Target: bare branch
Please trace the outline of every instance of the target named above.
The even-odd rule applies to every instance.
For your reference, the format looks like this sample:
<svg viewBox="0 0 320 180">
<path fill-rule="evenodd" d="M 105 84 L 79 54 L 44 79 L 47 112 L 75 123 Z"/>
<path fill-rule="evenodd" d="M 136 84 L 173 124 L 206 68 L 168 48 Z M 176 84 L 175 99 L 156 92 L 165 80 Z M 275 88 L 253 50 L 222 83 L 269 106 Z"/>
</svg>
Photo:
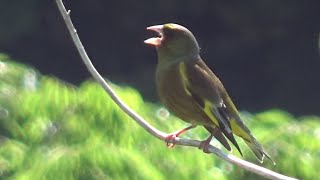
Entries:
<svg viewBox="0 0 320 180">
<path fill-rule="evenodd" d="M 70 9 L 68 12 L 65 8 L 61 0 L 56 0 L 57 5 L 69 31 L 73 41 L 81 57 L 87 68 L 96 81 L 100 84 L 117 105 L 134 120 L 152 135 L 164 141 L 167 134 L 156 129 L 130 108 L 119 98 L 117 96 L 110 86 L 97 71 L 91 62 L 79 38 L 76 30 L 73 25 L 69 15 L 70 15 Z M 296 180 L 293 178 L 274 172 L 270 170 L 254 164 L 238 158 L 232 155 L 228 155 L 223 152 L 219 149 L 211 145 L 208 149 L 210 153 L 213 153 L 219 157 L 231 163 L 249 171 L 265 177 L 270 179 L 285 180 Z M 201 142 L 196 140 L 183 139 L 176 137 L 172 143 L 179 145 L 188 146 L 199 147 Z"/>
</svg>

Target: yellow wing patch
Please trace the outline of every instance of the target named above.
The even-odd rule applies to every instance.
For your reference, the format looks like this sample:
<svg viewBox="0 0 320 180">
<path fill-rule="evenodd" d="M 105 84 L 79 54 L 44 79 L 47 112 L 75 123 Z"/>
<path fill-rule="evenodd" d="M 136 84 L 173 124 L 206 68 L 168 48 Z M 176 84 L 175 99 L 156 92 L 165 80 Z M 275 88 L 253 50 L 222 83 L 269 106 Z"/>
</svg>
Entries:
<svg viewBox="0 0 320 180">
<path fill-rule="evenodd" d="M 251 142 L 251 136 L 238 125 L 235 119 L 231 119 L 230 123 L 233 134 L 236 134 L 238 136 L 242 137 L 242 138 L 247 140 Z"/>
<path fill-rule="evenodd" d="M 219 124 L 218 120 L 216 119 L 214 115 L 213 116 L 211 109 L 212 111 L 213 106 L 209 101 L 205 100 L 204 112 L 206 113 L 206 114 L 210 119 L 216 126 L 220 127 Z"/>
<path fill-rule="evenodd" d="M 182 81 L 184 89 L 189 96 L 191 96 L 191 92 L 187 89 L 187 87 L 189 84 L 187 76 L 186 68 L 185 63 L 181 62 L 180 64 L 179 62 L 179 72 L 181 76 Z"/>
</svg>

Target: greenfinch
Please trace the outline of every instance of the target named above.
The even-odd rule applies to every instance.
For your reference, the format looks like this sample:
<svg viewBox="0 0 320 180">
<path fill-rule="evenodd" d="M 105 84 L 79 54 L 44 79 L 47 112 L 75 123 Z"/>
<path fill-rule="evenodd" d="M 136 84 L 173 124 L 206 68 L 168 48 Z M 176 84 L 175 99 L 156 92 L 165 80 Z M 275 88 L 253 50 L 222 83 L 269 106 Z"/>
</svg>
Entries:
<svg viewBox="0 0 320 180">
<path fill-rule="evenodd" d="M 234 104 L 230 98 L 222 83 L 203 61 L 200 56 L 200 48 L 193 34 L 186 28 L 180 25 L 172 23 L 168 23 L 163 25 L 156 25 L 148 27 L 147 30 L 156 31 L 159 37 L 150 38 L 144 41 L 147 44 L 154 46 L 157 51 L 158 61 L 156 71 L 156 86 L 160 100 L 171 112 L 181 119 L 191 124 L 191 126 L 175 132 L 168 135 L 166 139 L 167 143 L 184 132 L 199 125 L 203 126 L 211 133 L 209 137 L 200 144 L 199 148 L 208 153 L 209 143 L 214 136 L 229 152 L 231 148 L 226 138 L 229 139 L 238 150 L 241 155 L 243 155 L 233 135 L 240 136 L 253 152 L 259 161 L 262 162 L 265 156 L 274 162 L 255 138 L 243 122 Z"/>
</svg>

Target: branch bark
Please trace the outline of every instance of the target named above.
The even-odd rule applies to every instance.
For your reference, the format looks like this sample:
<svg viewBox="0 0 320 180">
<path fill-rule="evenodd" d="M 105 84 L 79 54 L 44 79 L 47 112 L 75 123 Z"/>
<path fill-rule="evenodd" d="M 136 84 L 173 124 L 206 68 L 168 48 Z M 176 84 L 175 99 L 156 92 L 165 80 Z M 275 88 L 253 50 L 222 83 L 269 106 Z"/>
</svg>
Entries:
<svg viewBox="0 0 320 180">
<path fill-rule="evenodd" d="M 147 131 L 152 135 L 164 141 L 167 134 L 155 128 L 151 125 L 138 114 L 125 104 L 115 93 L 110 86 L 97 71 L 91 62 L 82 44 L 70 18 L 70 9 L 68 12 L 65 8 L 62 0 L 56 0 L 57 5 L 65 23 L 68 29 L 74 43 L 80 55 L 82 60 L 91 74 L 94 78 L 104 89 L 117 105 L 135 121 L 140 125 Z M 283 180 L 297 180 L 294 178 L 283 175 L 262 167 L 241 159 L 229 154 L 226 154 L 219 149 L 211 145 L 208 149 L 210 153 L 212 153 L 216 155 L 220 158 L 251 172 L 270 179 Z M 196 140 L 184 139 L 178 137 L 173 140 L 173 143 L 177 145 L 188 146 L 199 147 L 201 142 Z"/>
</svg>

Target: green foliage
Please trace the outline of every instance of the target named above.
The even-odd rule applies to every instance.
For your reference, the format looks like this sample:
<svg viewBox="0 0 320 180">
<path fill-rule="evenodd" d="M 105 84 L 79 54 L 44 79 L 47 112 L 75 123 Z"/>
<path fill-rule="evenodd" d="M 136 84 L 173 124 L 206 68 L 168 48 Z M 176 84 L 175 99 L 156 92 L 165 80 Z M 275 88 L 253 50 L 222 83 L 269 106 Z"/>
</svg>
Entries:
<svg viewBox="0 0 320 180">
<path fill-rule="evenodd" d="M 167 148 L 166 144 L 150 135 L 127 115 L 120 110 L 97 83 L 88 81 L 77 87 L 64 83 L 52 77 L 41 76 L 32 69 L 22 65 L 11 62 L 8 57 L 0 56 L 0 127 L 1 131 L 0 142 L 0 172 L 1 179 L 120 179 L 256 179 L 260 177 L 221 160 L 213 155 L 208 155 L 195 148 L 178 146 L 174 148 Z M 251 120 L 246 122 L 253 133 L 277 163 L 275 167 L 267 159 L 262 166 L 292 176 L 303 179 L 316 179 L 318 175 L 317 169 L 320 165 L 320 118 L 311 116 L 307 117 L 296 118 L 286 112 L 275 109 L 254 115 L 247 114 Z M 136 90 L 129 87 L 120 87 L 112 85 L 117 94 L 130 106 L 153 125 L 163 131 L 170 132 L 186 126 L 182 121 L 177 120 L 158 105 L 147 103 Z M 199 127 L 186 133 L 184 137 L 203 139 L 208 135 L 203 129 Z M 243 158 L 253 162 L 258 163 L 248 148 L 238 139 L 244 154 Z M 215 140 L 211 144 L 221 147 Z M 235 155 L 240 156 L 235 150 Z"/>
</svg>

